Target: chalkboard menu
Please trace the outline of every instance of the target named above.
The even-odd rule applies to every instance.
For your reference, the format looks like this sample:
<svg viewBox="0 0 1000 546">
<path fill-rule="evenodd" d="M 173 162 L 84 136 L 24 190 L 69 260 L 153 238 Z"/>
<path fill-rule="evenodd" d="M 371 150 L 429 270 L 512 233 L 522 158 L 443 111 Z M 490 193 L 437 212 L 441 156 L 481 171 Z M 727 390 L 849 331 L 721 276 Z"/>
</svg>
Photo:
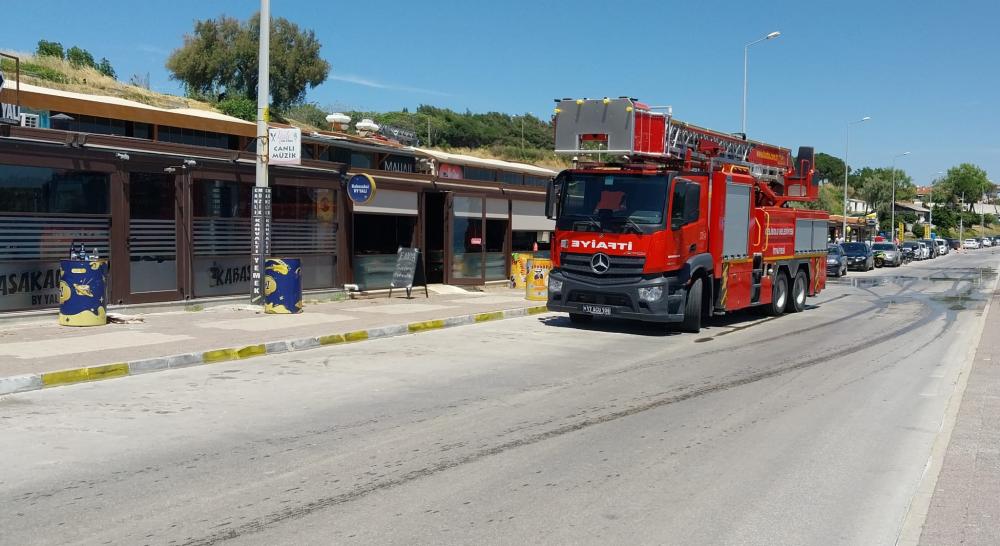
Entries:
<svg viewBox="0 0 1000 546">
<path fill-rule="evenodd" d="M 411 294 L 412 287 L 423 285 L 425 289 L 425 297 L 429 297 L 426 280 L 423 261 L 421 257 L 419 249 L 399 247 L 397 253 L 397 258 L 392 280 L 390 286 L 389 297 L 391 298 L 393 289 L 398 288 L 405 288 L 408 299 Z"/>
</svg>

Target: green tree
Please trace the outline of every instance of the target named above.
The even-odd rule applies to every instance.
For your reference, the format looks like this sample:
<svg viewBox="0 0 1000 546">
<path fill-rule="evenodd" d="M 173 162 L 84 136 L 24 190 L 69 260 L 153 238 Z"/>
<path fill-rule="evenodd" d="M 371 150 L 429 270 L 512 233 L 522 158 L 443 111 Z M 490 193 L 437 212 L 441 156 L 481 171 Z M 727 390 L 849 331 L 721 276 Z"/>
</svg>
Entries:
<svg viewBox="0 0 1000 546">
<path fill-rule="evenodd" d="M 911 230 L 914 236 L 919 239 L 924 238 L 925 232 L 925 228 L 923 224 L 913 223 Z"/>
<path fill-rule="evenodd" d="M 39 40 L 37 44 L 36 53 L 37 56 L 49 56 L 56 57 L 61 59 L 65 58 L 65 54 L 63 46 L 61 43 L 44 40 Z"/>
<path fill-rule="evenodd" d="M 824 183 L 819 187 L 818 197 L 816 201 L 807 202 L 805 207 L 816 210 L 824 210 L 832 214 L 843 214 L 843 198 L 842 187 L 834 183 Z"/>
<path fill-rule="evenodd" d="M 984 223 L 984 227 L 990 227 L 996 223 L 997 219 L 995 215 L 990 213 L 986 213 L 981 217 Z"/>
<path fill-rule="evenodd" d="M 97 66 L 93 56 L 90 52 L 77 46 L 73 46 L 66 51 L 66 58 L 74 67 L 87 67 L 96 68 Z"/>
<path fill-rule="evenodd" d="M 814 178 L 819 181 L 831 184 L 843 183 L 845 169 L 843 160 L 837 157 L 821 152 L 816 154 L 815 159 L 815 169 Z"/>
<path fill-rule="evenodd" d="M 973 204 L 981 198 L 991 187 L 986 171 L 970 163 L 964 163 L 948 170 L 944 178 L 935 186 L 934 202 L 959 203 L 963 195 L 967 206 L 967 210 L 971 211 Z"/>
<path fill-rule="evenodd" d="M 117 79 L 116 72 L 107 58 L 102 57 L 96 68 L 99 72 L 113 79 Z"/>
<path fill-rule="evenodd" d="M 195 22 L 194 32 L 184 36 L 184 44 L 170 55 L 166 64 L 172 78 L 183 82 L 190 92 L 208 95 L 234 94 L 257 100 L 259 13 L 249 20 L 244 22 L 227 16 Z M 277 108 L 285 108 L 303 101 L 307 89 L 326 81 L 331 66 L 320 57 L 320 44 L 312 30 L 302 30 L 295 24 L 283 18 L 272 18 L 270 42 L 270 81 L 271 101 Z"/>
</svg>

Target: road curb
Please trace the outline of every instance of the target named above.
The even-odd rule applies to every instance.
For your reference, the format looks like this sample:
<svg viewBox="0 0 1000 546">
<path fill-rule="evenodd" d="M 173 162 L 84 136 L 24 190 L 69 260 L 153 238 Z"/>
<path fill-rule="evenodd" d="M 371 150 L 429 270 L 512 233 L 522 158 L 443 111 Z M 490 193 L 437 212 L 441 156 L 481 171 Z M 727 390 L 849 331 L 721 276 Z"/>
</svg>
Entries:
<svg viewBox="0 0 1000 546">
<path fill-rule="evenodd" d="M 506 319 L 523 317 L 549 312 L 545 306 L 541 305 L 422 321 L 302 338 L 268 342 L 237 347 L 233 347 L 121 362 L 0 378 L 0 396 L 63 386 L 201 365 L 243 360 L 266 355 L 293 352 L 327 346 L 359 342 Z"/>
</svg>

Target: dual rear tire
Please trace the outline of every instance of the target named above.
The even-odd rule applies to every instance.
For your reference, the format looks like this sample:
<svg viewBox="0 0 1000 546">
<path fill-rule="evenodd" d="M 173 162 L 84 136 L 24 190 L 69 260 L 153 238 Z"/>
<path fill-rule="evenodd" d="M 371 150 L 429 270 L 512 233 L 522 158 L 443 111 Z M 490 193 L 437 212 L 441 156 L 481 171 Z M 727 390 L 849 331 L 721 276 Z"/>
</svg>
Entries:
<svg viewBox="0 0 1000 546">
<path fill-rule="evenodd" d="M 786 312 L 796 313 L 804 310 L 808 290 L 806 274 L 799 269 L 789 287 L 789 279 L 787 274 L 783 272 L 778 273 L 772 285 L 772 297 L 770 303 L 765 305 L 765 312 L 771 316 L 778 316 Z"/>
</svg>

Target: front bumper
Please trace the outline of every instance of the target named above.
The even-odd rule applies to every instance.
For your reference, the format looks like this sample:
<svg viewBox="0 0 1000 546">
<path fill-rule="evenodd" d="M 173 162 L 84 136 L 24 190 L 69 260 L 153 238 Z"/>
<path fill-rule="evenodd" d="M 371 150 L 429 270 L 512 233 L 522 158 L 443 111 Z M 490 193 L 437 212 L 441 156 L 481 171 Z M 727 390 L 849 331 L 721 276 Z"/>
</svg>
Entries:
<svg viewBox="0 0 1000 546">
<path fill-rule="evenodd" d="M 550 311 L 585 314 L 591 314 L 584 311 L 584 305 L 597 305 L 611 307 L 610 317 L 665 323 L 682 322 L 687 290 L 686 284 L 677 277 L 664 277 L 646 278 L 633 282 L 618 284 L 609 284 L 599 280 L 589 281 L 574 277 L 570 278 L 560 270 L 554 268 L 550 273 L 550 279 L 562 282 L 561 290 L 557 292 L 549 291 L 547 307 Z M 650 302 L 639 301 L 639 288 L 649 288 L 657 286 L 663 287 L 662 295 L 658 300 Z"/>
<path fill-rule="evenodd" d="M 849 258 L 847 262 L 847 267 L 850 269 L 859 269 L 863 270 L 867 269 L 868 264 L 866 259 L 855 260 Z"/>
</svg>

